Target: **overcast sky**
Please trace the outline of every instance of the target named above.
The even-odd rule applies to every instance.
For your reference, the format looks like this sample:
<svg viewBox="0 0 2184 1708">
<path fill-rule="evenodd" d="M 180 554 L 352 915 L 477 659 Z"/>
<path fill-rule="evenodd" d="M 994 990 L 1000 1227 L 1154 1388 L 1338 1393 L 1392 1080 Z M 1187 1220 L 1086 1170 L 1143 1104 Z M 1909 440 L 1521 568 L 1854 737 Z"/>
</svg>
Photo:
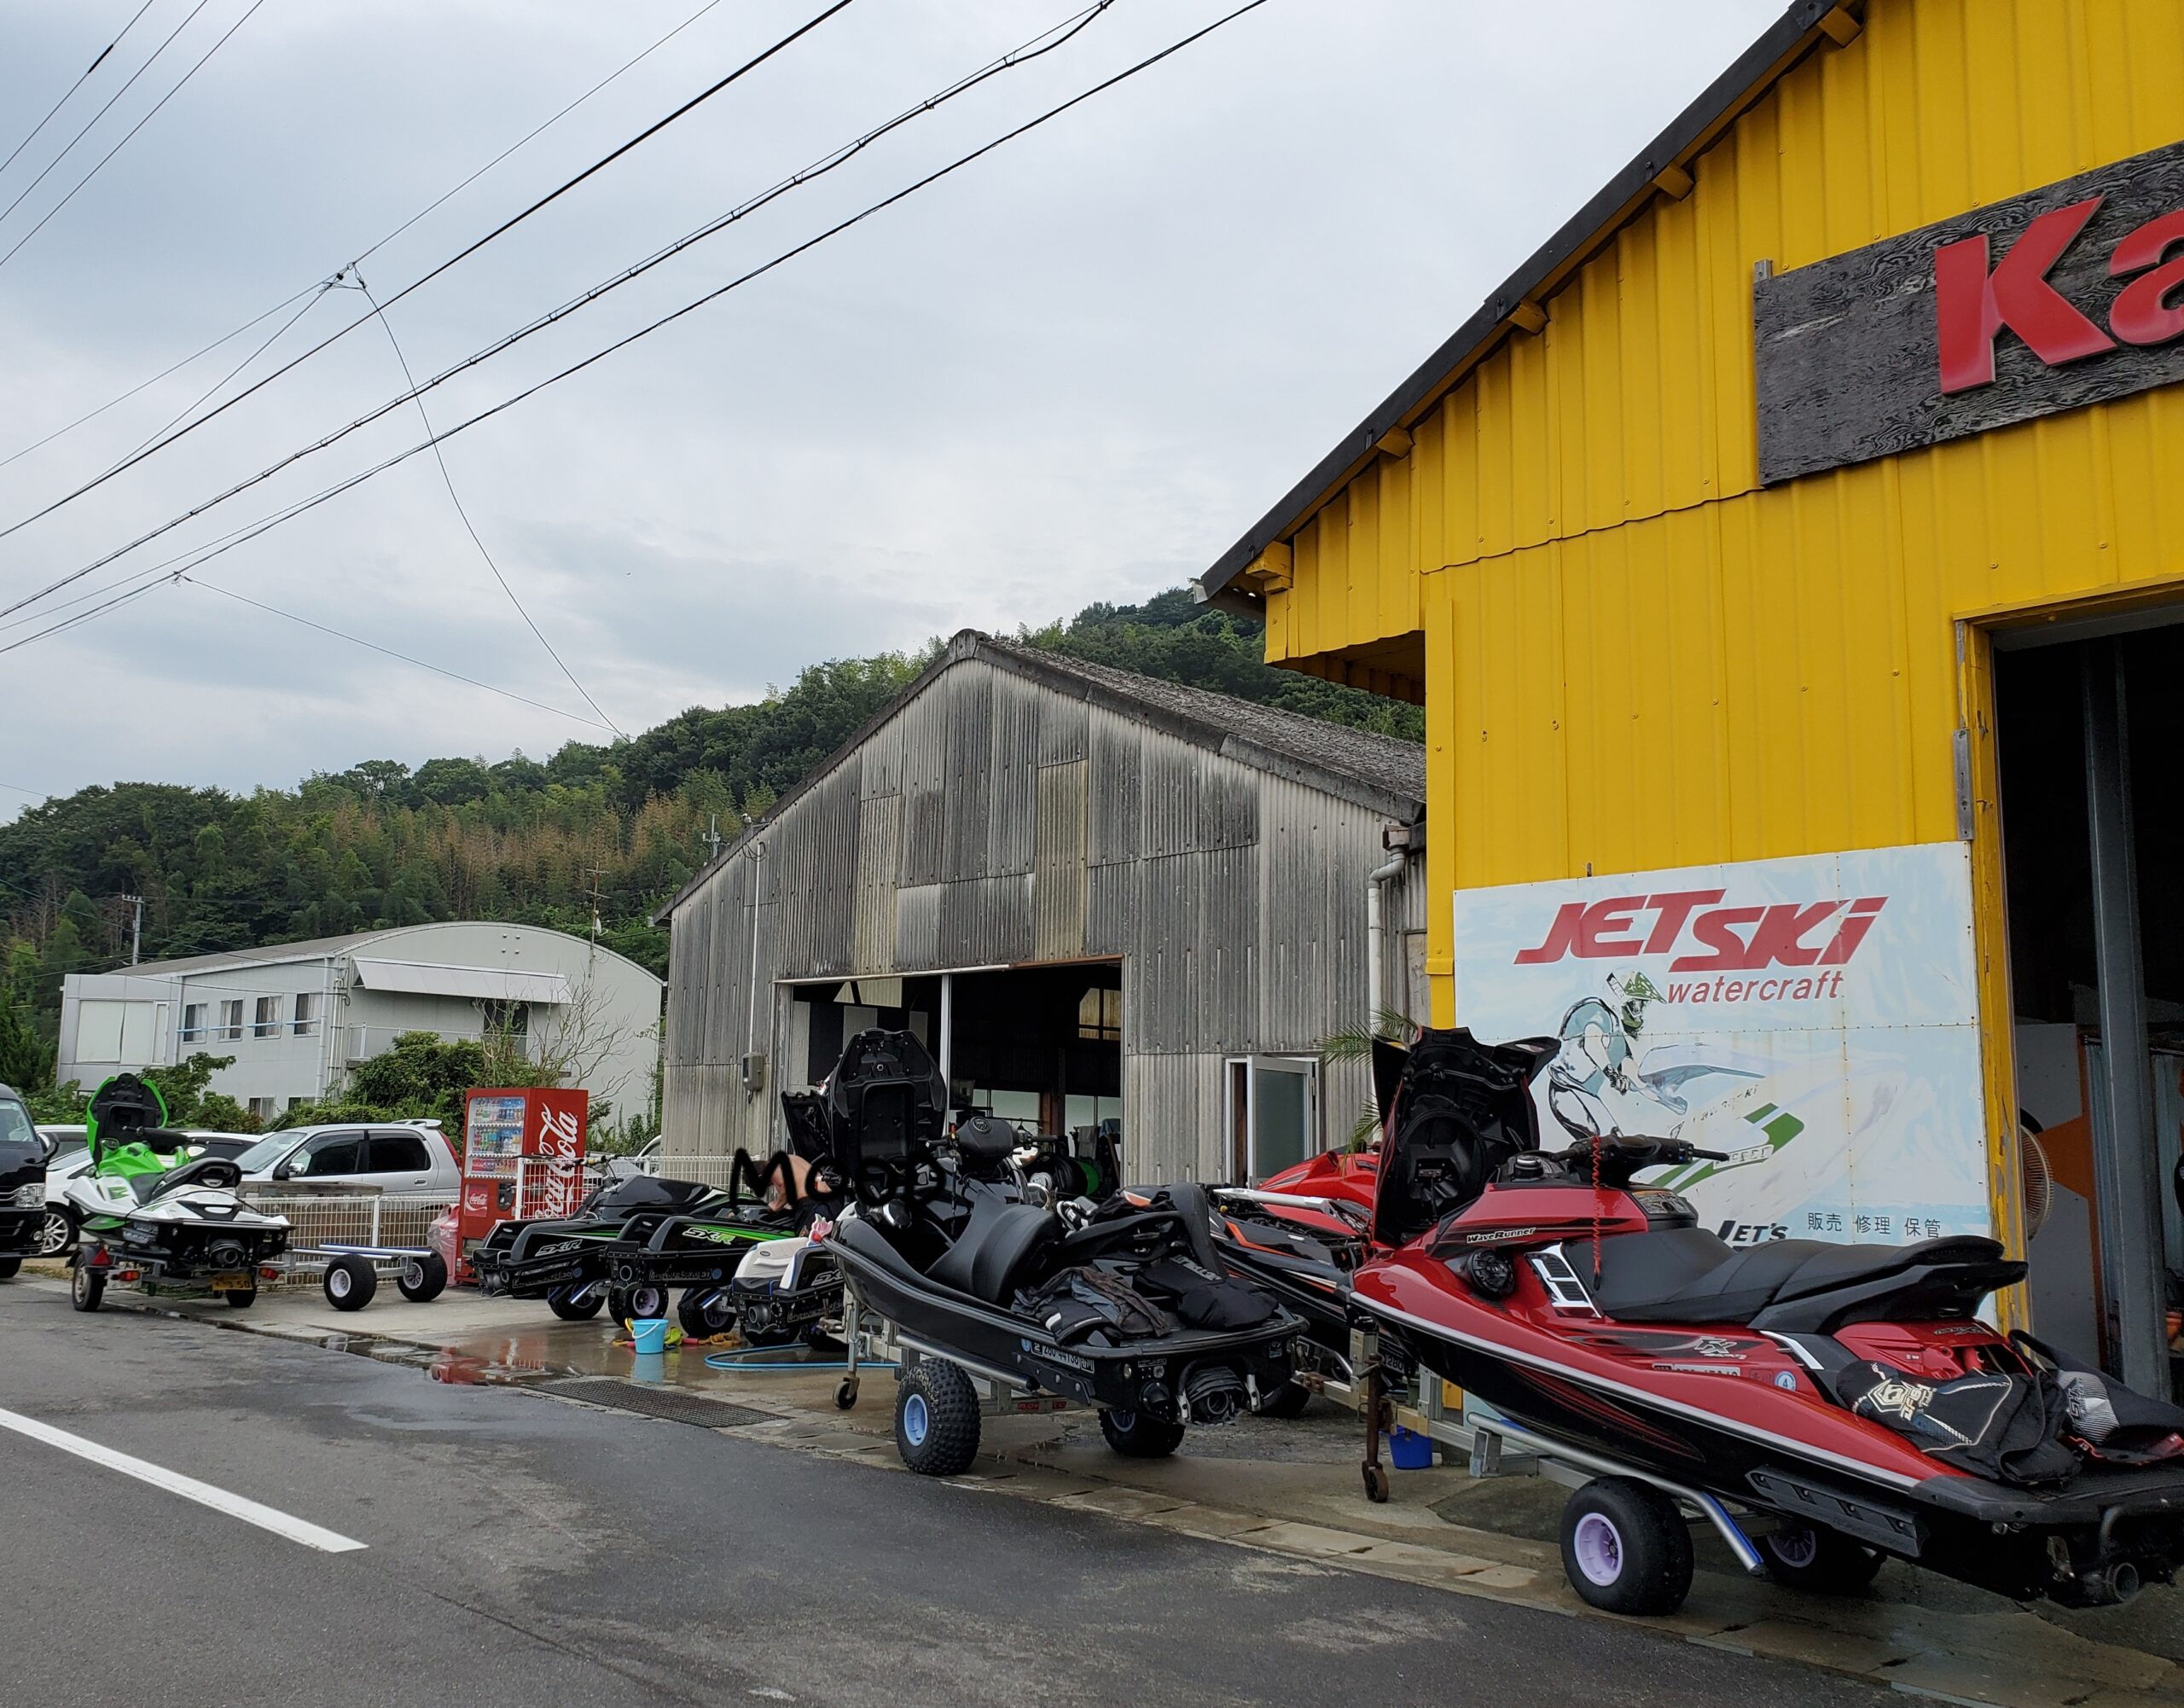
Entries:
<svg viewBox="0 0 2184 1708">
<path fill-rule="evenodd" d="M 753 699 L 815 660 L 917 644 L 967 625 L 1008 630 L 1177 584 L 1207 565 L 1781 10 L 1779 0 L 1273 0 L 1179 55 L 444 447 L 469 517 L 540 626 L 614 723 L 634 733 L 688 706 Z M 338 268 L 700 6 L 694 0 L 264 0 L 229 42 L 0 272 L 0 458 L 17 451 Z M 4 655 L 0 818 L 42 794 L 119 779 L 276 787 L 369 758 L 547 752 L 603 731 L 447 681 L 184 584 Z M 417 375 L 450 365 L 1064 19 L 1081 0 L 858 0 L 773 61 L 390 312 Z M 497 588 L 425 455 L 204 566 L 201 578 L 541 701 L 591 715 Z M 1234 0 L 1120 0 L 1064 48 L 987 84 L 427 399 L 433 422 L 449 426 L 636 328 L 1228 10 Z M 369 322 L 199 433 L 0 544 L 0 605 L 87 564 L 404 389 L 386 333 Z M 382 300 L 822 9 L 822 0 L 718 0 L 672 42 L 363 263 L 363 280 Z M 278 326 L 284 315 L 0 471 L 0 526 L 15 521 L 115 462 L 181 411 Z M 0 0 L 0 155 L 17 143 L 136 9 L 139 0 Z M 414 405 L 56 595 L 69 598 L 253 521 L 419 440 Z M 210 0 L 84 141 L 0 224 L 3 255 L 252 3 Z M 199 0 L 154 0 L 113 55 L 0 177 L 0 207 L 15 198 Z M 322 295 L 243 381 L 359 317 L 358 293 Z M 1 621 L 0 646 L 43 629 L 39 606 Z"/>
</svg>

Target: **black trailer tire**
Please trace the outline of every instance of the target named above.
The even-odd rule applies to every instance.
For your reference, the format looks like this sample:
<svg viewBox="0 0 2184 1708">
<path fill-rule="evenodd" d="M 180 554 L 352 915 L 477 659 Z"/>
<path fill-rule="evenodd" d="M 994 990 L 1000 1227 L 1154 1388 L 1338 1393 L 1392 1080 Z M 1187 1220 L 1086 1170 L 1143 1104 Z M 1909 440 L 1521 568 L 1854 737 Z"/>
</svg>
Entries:
<svg viewBox="0 0 2184 1708">
<path fill-rule="evenodd" d="M 1292 1420 L 1303 1414 L 1311 1397 L 1310 1391 L 1293 1381 L 1286 1381 L 1262 1397 L 1254 1414 L 1259 1417 Z"/>
<path fill-rule="evenodd" d="M 1561 1552 L 1567 1577 L 1578 1596 L 1601 1610 L 1631 1616 L 1664 1616 L 1676 1612 L 1687 1598 L 1693 1581 L 1693 1559 L 1689 1532 L 1674 1501 L 1655 1487 L 1631 1478 L 1597 1478 L 1573 1493 L 1565 1507 L 1560 1530 Z"/>
<path fill-rule="evenodd" d="M 1777 1583 L 1811 1593 L 1833 1595 L 1856 1595 L 1869 1587 L 1886 1559 L 1885 1554 L 1833 1530 L 1786 1520 L 1777 1530 L 1757 1539 L 1768 1576 Z"/>
<path fill-rule="evenodd" d="M 322 1291 L 329 1304 L 338 1311 L 349 1312 L 361 1310 L 371 1302 L 379 1283 L 376 1272 L 369 1260 L 354 1253 L 338 1256 L 328 1263 L 322 1281 Z"/>
<path fill-rule="evenodd" d="M 671 1300 L 671 1288 L 654 1283 L 638 1283 L 631 1286 L 610 1287 L 607 1296 L 607 1310 L 613 1321 L 625 1327 L 634 1321 L 665 1319 L 669 1314 Z"/>
<path fill-rule="evenodd" d="M 444 1290 L 449 1279 L 445 1263 L 437 1252 L 427 1252 L 405 1264 L 397 1278 L 398 1290 L 404 1298 L 415 1303 L 427 1303 L 435 1298 Z"/>
<path fill-rule="evenodd" d="M 66 1207 L 49 1205 L 45 1211 L 33 1255 L 41 1258 L 56 1258 L 66 1256 L 78 1243 L 78 1229 L 75 1217 Z"/>
<path fill-rule="evenodd" d="M 564 1287 L 554 1288 L 546 1296 L 550 1311 L 561 1321 L 579 1322 L 590 1320 L 598 1315 L 605 1301 L 604 1294 L 595 1286 L 588 1285 L 580 1287 Z"/>
<path fill-rule="evenodd" d="M 1156 1459 L 1171 1455 L 1182 1442 L 1186 1432 L 1184 1424 L 1158 1420 L 1142 1413 L 1103 1407 L 1098 1415 L 1101 1432 L 1112 1450 L 1124 1456 L 1140 1459 Z"/>
<path fill-rule="evenodd" d="M 956 1365 L 928 1358 L 905 1369 L 898 1383 L 893 1429 L 899 1454 L 906 1467 L 918 1474 L 944 1477 L 961 1474 L 975 1461 L 982 1424 L 978 1396 L 967 1375 Z"/>
<path fill-rule="evenodd" d="M 20 1271 L 23 1259 L 20 1254 L 9 1254 L 0 1257 L 0 1281 L 12 1280 Z"/>
<path fill-rule="evenodd" d="M 735 1324 L 735 1314 L 732 1295 L 726 1287 L 690 1287 L 684 1292 L 677 1304 L 677 1318 L 687 1339 L 703 1341 L 726 1332 Z"/>
<path fill-rule="evenodd" d="M 71 1304 L 75 1310 L 84 1312 L 94 1312 L 100 1310 L 107 1282 L 105 1275 L 92 1268 L 79 1258 L 71 1276 Z"/>
<path fill-rule="evenodd" d="M 250 1286 L 245 1288 L 225 1290 L 221 1295 L 224 1302 L 229 1309 L 244 1310 L 251 1308 L 258 1299 L 258 1287 L 254 1280 Z"/>
</svg>

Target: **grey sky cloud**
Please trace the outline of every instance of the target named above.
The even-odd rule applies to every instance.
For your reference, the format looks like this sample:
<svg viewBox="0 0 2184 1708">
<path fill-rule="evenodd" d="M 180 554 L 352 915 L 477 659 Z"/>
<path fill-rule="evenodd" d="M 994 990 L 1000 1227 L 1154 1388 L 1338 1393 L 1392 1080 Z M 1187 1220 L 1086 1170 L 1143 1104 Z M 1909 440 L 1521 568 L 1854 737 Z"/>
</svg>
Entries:
<svg viewBox="0 0 2184 1708">
<path fill-rule="evenodd" d="M 619 723 L 633 731 L 690 705 L 748 699 L 816 659 L 918 643 L 967 623 L 1007 629 L 1146 594 L 1201 568 L 1779 10 L 1778 0 L 1692 0 L 1664 32 L 1658 7 L 1616 0 L 1275 0 L 1194 49 L 444 449 L 470 515 L 542 626 Z M 341 264 L 699 5 L 700 0 L 272 0 L 0 276 L 0 457 Z M 183 585 L 3 657 L 14 701 L 0 781 L 57 793 L 125 776 L 247 788 L 373 757 L 549 750 L 587 731 Z M 580 291 L 1066 15 L 1073 0 L 862 0 L 772 63 L 391 313 L 411 369 L 423 376 Z M 584 708 L 495 587 L 425 456 L 206 565 L 206 579 L 550 704 Z M 619 337 L 1228 9 L 1221 0 L 1119 0 L 1067 48 L 985 86 L 426 401 L 443 427 Z M 401 390 L 385 333 L 369 325 L 210 427 L 0 546 L 0 605 L 95 557 Z M 818 0 L 725 0 L 665 49 L 366 263 L 373 291 L 388 295 L 815 11 Z M 0 152 L 11 146 L 128 15 L 122 0 L 0 0 Z M 212 382 L 211 358 L 0 473 L 0 525 L 19 518 L 119 458 Z M 70 591 L 223 533 L 417 440 L 409 408 Z M 254 373 L 363 311 L 357 293 L 331 292 Z M 87 166 L 166 85 L 156 67 L 79 151 Z M 215 0 L 176 44 L 177 75 L 249 2 Z M 73 177 L 66 163 L 0 231 L 2 252 Z M 74 127 L 59 125 L 0 180 L 3 206 Z M 125 67 L 188 9 L 160 0 Z"/>
</svg>

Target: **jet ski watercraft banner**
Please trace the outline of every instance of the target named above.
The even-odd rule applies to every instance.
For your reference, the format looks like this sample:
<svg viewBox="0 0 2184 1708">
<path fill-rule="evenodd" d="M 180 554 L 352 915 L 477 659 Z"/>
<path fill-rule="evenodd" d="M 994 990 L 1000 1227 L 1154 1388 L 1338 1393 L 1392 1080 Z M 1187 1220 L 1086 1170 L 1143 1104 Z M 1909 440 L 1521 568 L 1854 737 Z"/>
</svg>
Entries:
<svg viewBox="0 0 2184 1708">
<path fill-rule="evenodd" d="M 1534 1083 L 1543 1135 L 1674 1137 L 1730 1158 L 1663 1171 L 1644 1182 L 1682 1193 L 1708 1227 L 1737 1246 L 1790 1236 L 1888 1244 L 1989 1230 L 1968 849 L 1953 842 L 1469 890 L 1454 894 L 1455 1017 L 1482 1037 L 1557 1036 L 1560 1051 Z"/>
</svg>

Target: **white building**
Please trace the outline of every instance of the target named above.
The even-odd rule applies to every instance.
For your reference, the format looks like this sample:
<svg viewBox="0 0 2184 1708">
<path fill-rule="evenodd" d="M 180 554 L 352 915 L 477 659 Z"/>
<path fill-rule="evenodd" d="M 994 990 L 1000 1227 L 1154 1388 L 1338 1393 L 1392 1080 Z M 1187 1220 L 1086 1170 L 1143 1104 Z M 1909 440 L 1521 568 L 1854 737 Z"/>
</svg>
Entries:
<svg viewBox="0 0 2184 1708">
<path fill-rule="evenodd" d="M 337 1093 L 350 1069 L 386 1049 L 401 1032 L 426 1030 L 451 1042 L 506 1027 L 525 1034 L 534 1051 L 570 1043 L 584 1066 L 580 1083 L 623 1120 L 648 1107 L 658 1044 L 663 981 L 626 957 L 565 932 L 521 925 L 462 921 L 407 927 L 140 965 L 124 971 L 66 979 L 59 1038 L 59 1078 L 90 1088 L 114 1072 L 152 1070 L 201 1053 L 235 1059 L 211 1083 L 264 1118 Z"/>
</svg>

